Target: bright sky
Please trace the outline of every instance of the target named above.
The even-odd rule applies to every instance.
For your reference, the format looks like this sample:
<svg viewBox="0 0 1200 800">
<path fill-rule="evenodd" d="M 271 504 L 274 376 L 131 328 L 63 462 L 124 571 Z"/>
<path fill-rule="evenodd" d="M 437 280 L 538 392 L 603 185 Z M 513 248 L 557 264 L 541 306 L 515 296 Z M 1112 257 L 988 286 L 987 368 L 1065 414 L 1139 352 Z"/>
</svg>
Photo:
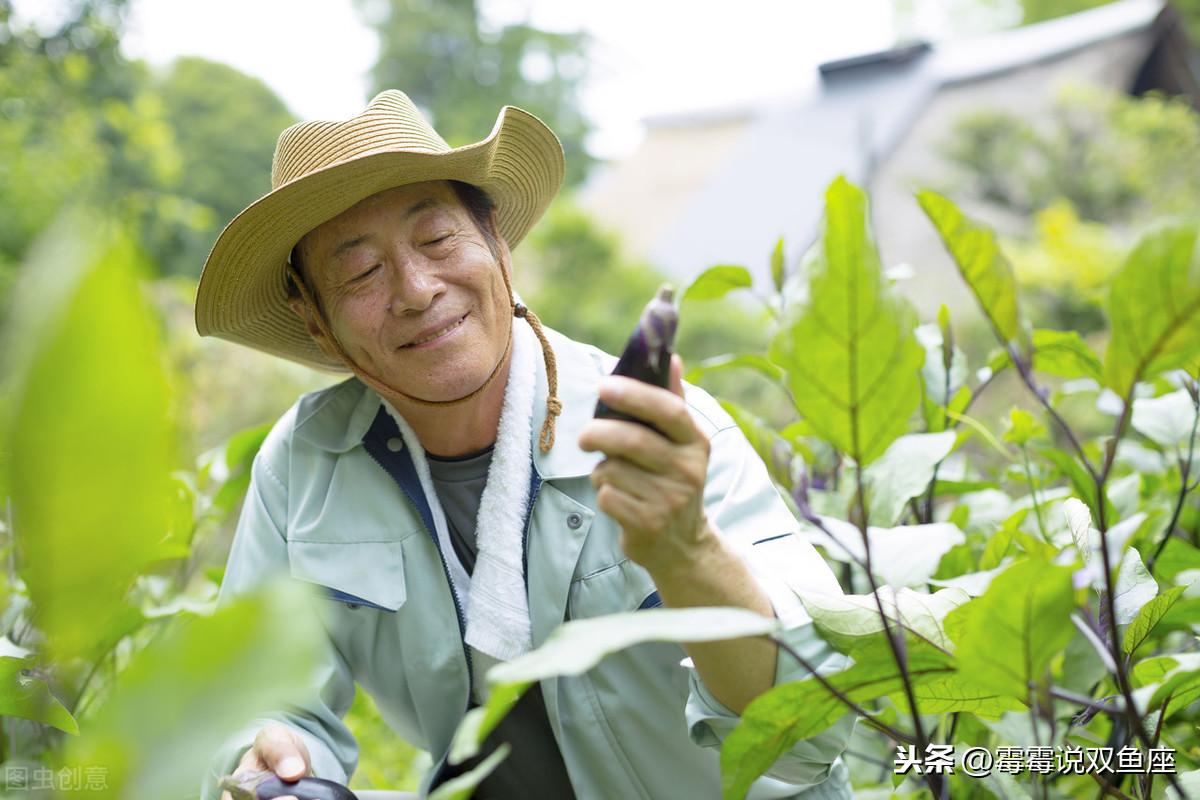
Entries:
<svg viewBox="0 0 1200 800">
<path fill-rule="evenodd" d="M 526 18 L 545 29 L 589 31 L 596 43 L 591 54 L 592 79 L 581 101 L 599 129 L 591 145 L 598 156 L 619 156 L 637 146 L 642 117 L 663 113 L 751 103 L 763 98 L 798 93 L 815 80 L 814 65 L 824 60 L 887 46 L 893 36 L 890 0 L 739 0 L 718 5 L 688 0 L 617 0 L 480 0 L 486 19 L 497 24 Z M 301 118 L 342 118 L 356 113 L 366 102 L 366 76 L 377 51 L 374 33 L 363 24 L 351 0 L 133 0 L 125 46 L 128 54 L 161 65 L 180 55 L 198 55 L 229 64 L 266 81 Z M 21 0 L 15 5 L 28 13 L 40 0 Z M 497 97 L 497 110 L 506 100 Z"/>
</svg>

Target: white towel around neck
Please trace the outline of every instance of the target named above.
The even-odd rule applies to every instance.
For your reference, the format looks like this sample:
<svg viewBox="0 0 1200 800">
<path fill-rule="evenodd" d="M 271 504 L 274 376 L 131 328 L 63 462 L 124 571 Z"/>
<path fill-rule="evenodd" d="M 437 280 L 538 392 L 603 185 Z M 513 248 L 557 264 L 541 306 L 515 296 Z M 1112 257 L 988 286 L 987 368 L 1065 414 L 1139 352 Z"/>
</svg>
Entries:
<svg viewBox="0 0 1200 800">
<path fill-rule="evenodd" d="M 523 568 L 524 527 L 531 477 L 531 434 L 536 375 L 536 356 L 541 346 L 527 324 L 514 324 L 512 356 L 495 445 L 476 521 L 477 558 L 472 576 L 467 574 L 452 548 L 444 512 L 433 485 L 425 454 L 412 428 L 388 402 L 382 404 L 397 423 L 413 460 L 425 496 L 430 507 L 441 552 L 450 574 L 452 587 L 460 603 L 466 597 L 466 644 L 496 659 L 506 662 L 532 649 L 531 628 Z"/>
</svg>

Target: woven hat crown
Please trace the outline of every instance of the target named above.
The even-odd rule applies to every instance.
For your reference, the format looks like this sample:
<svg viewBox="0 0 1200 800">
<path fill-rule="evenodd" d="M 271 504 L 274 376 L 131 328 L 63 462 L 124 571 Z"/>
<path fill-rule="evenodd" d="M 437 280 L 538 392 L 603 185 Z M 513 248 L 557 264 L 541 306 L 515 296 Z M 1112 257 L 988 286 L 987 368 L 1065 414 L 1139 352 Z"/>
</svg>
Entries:
<svg viewBox="0 0 1200 800">
<path fill-rule="evenodd" d="M 395 151 L 434 154 L 447 152 L 451 149 L 405 93 L 397 90 L 388 90 L 377 95 L 360 115 L 346 121 L 312 121 L 296 123 L 283 131 L 277 142 L 272 165 L 272 190 L 297 178 L 344 161 L 378 152 Z"/>
</svg>

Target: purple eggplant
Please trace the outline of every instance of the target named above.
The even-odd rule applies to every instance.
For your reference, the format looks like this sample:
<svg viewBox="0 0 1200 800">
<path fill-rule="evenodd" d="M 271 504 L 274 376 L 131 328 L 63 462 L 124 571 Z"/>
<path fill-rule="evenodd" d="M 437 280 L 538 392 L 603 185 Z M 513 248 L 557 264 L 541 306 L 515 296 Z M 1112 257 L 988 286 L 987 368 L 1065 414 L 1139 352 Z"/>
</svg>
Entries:
<svg viewBox="0 0 1200 800">
<path fill-rule="evenodd" d="M 670 285 L 665 283 L 658 290 L 657 294 L 646 306 L 635 329 L 629 339 L 612 374 L 633 378 L 663 388 L 668 388 L 670 364 L 675 334 L 678 322 L 678 313 L 673 301 L 675 289 Z M 648 424 L 627 414 L 612 409 L 602 402 L 598 402 L 594 414 L 596 418 L 615 419 Z"/>
<path fill-rule="evenodd" d="M 357 800 L 356 795 L 347 788 L 338 783 L 318 778 L 306 777 L 294 782 L 285 782 L 268 770 L 239 776 L 226 776 L 221 779 L 219 786 L 223 791 L 229 792 L 233 800 L 270 800 L 274 798 L 290 796 L 303 800 Z"/>
</svg>

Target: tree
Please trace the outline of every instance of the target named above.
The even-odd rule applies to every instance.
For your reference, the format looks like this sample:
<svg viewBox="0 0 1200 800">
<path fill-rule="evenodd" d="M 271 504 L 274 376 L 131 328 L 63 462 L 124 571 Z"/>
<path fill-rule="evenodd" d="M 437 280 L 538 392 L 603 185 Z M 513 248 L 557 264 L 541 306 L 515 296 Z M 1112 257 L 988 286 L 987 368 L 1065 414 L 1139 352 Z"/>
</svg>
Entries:
<svg viewBox="0 0 1200 800">
<path fill-rule="evenodd" d="M 379 57 L 371 73 L 373 93 L 394 87 L 405 91 L 430 117 L 434 125 L 453 147 L 486 137 L 502 104 L 517 105 L 544 120 L 559 136 L 566 153 L 568 185 L 580 182 L 593 162 L 584 145 L 591 126 L 579 107 L 578 91 L 586 72 L 586 35 L 580 32 L 563 33 L 543 31 L 521 22 L 493 30 L 487 28 L 475 0 L 380 0 L 376 2 L 359 1 L 359 6 L 381 40 Z"/>
<path fill-rule="evenodd" d="M 181 59 L 158 79 L 143 62 L 126 60 L 119 47 L 124 1 L 69 3 L 62 20 L 49 31 L 14 21 L 7 5 L 0 2 L 0 185 L 0 297 L 5 296 L 19 262 L 32 241 L 67 204 L 103 208 L 126 222 L 157 272 L 196 275 L 222 224 L 269 188 L 270 159 L 276 135 L 294 119 L 282 102 L 264 84 L 231 68 L 199 59 Z"/>
<path fill-rule="evenodd" d="M 1200 199 L 1200 116 L 1183 100 L 1154 94 L 1139 98 L 1084 85 L 1063 87 L 1048 118 L 1036 122 L 1006 111 L 988 110 L 973 112 L 958 119 L 942 148 L 944 156 L 964 173 L 973 192 L 983 200 L 1028 216 L 1060 200 L 1067 200 L 1085 220 L 1126 225 L 1163 215 L 1189 212 Z"/>
<path fill-rule="evenodd" d="M 1031 24 L 1075 13 L 1105 4 L 1112 0 L 1020 0 L 1019 4 L 1023 13 L 1020 24 Z M 1193 41 L 1200 41 L 1200 0 L 1171 0 L 1171 4 L 1180 15 Z"/>
<path fill-rule="evenodd" d="M 37 234 L 47 226 L 64 204 L 102 205 L 138 218 L 151 218 L 149 188 L 171 179 L 175 155 L 154 99 L 145 92 L 145 68 L 124 58 L 119 49 L 119 31 L 124 2 L 76 2 L 64 4 L 59 22 L 50 28 L 30 26 L 13 20 L 9 3 L 0 3 L 0 141 L 0 296 L 5 296 L 22 256 Z"/>
<path fill-rule="evenodd" d="M 229 66 L 195 57 L 177 59 L 157 86 L 180 159 L 180 168 L 174 188 L 186 213 L 180 223 L 162 231 L 165 240 L 155 243 L 164 272 L 197 275 L 221 227 L 251 202 L 269 191 L 273 147 L 280 132 L 296 120 L 279 97 L 266 84 Z"/>
</svg>

